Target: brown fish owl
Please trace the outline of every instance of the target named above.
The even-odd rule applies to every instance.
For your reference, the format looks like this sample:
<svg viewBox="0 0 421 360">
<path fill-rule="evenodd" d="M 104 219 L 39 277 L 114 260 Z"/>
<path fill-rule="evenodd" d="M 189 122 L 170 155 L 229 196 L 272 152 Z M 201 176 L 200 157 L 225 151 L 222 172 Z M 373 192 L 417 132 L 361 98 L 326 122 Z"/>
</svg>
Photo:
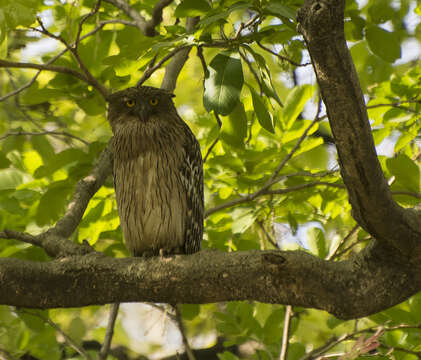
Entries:
<svg viewBox="0 0 421 360">
<path fill-rule="evenodd" d="M 134 256 L 165 254 L 189 254 L 199 251 L 202 237 L 204 208 L 203 199 L 203 166 L 199 143 L 187 125 L 178 114 L 172 101 L 173 95 L 165 90 L 143 86 L 126 89 L 112 94 L 109 99 L 108 117 L 113 133 L 113 171 L 116 196 L 121 226 L 127 247 Z"/>
</svg>

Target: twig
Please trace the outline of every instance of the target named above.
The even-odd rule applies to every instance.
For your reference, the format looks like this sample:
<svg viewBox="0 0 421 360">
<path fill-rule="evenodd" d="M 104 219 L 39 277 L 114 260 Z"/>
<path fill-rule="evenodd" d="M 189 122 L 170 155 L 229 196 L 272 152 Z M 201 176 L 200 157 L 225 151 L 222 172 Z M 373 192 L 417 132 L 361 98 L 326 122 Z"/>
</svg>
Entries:
<svg viewBox="0 0 421 360">
<path fill-rule="evenodd" d="M 248 59 L 245 54 L 242 53 L 239 48 L 238 54 L 239 52 L 240 56 L 247 65 L 250 71 L 254 77 L 259 86 L 260 90 L 260 94 L 264 93 L 263 92 L 263 86 L 261 80 L 253 67 L 251 63 Z"/>
<path fill-rule="evenodd" d="M 82 179 L 77 183 L 73 197 L 67 208 L 66 212 L 63 216 L 49 232 L 66 238 L 72 234 L 79 224 L 90 200 L 96 192 L 103 184 L 112 171 L 111 140 L 102 152 L 98 160 L 89 175 Z"/>
<path fill-rule="evenodd" d="M 185 47 L 172 58 L 170 63 L 166 66 L 165 71 L 164 77 L 161 86 L 161 88 L 165 89 L 171 92 L 175 91 L 177 79 L 182 69 L 188 58 L 191 47 Z M 186 18 L 186 32 L 188 33 L 193 31 L 195 27 L 199 20 L 199 17 L 192 18 Z"/>
<path fill-rule="evenodd" d="M 78 28 L 78 30 L 74 44 L 72 47 L 76 52 L 79 45 L 80 40 L 81 36 L 82 29 L 84 24 L 88 19 L 90 17 L 94 15 L 99 11 L 101 3 L 101 0 L 97 0 L 95 7 L 87 14 L 83 16 L 79 23 Z"/>
<path fill-rule="evenodd" d="M 279 249 L 279 246 L 272 237 L 267 231 L 262 221 L 258 220 L 257 223 L 261 228 L 265 236 L 269 243 L 273 245 L 275 248 Z"/>
<path fill-rule="evenodd" d="M 146 304 L 155 309 L 160 311 L 161 312 L 171 320 L 175 322 L 177 321 L 175 315 L 169 312 L 167 307 L 163 305 L 159 305 L 155 303 L 152 303 L 148 302 L 144 304 Z"/>
<path fill-rule="evenodd" d="M 205 213 L 205 217 L 207 217 L 214 213 L 224 209 L 232 207 L 241 204 L 249 202 L 256 200 L 259 196 L 276 195 L 283 195 L 292 192 L 298 191 L 316 186 L 328 186 L 343 189 L 345 189 L 345 185 L 326 182 L 319 181 L 317 182 L 307 183 L 290 187 L 288 188 L 271 190 L 263 188 L 251 194 L 221 204 L 209 209 Z M 273 185 L 274 181 L 270 184 Z"/>
<path fill-rule="evenodd" d="M 292 157 L 306 137 L 308 133 L 315 124 L 320 121 L 321 103 L 321 98 L 319 98 L 318 106 L 316 115 L 313 120 L 307 128 L 306 128 L 301 136 L 296 143 L 293 148 L 288 154 L 281 162 L 276 169 L 268 182 L 267 187 L 271 181 L 275 179 L 278 174 L 286 164 Z"/>
<path fill-rule="evenodd" d="M 86 76 L 82 73 L 76 70 L 63 66 L 44 64 L 26 63 L 16 62 L 5 60 L 0 59 L 0 68 L 22 68 L 35 69 L 43 71 L 51 71 L 71 75 L 85 82 L 90 83 Z"/>
<path fill-rule="evenodd" d="M 33 84 L 41 73 L 41 70 L 39 70 L 35 75 L 29 82 L 5 95 L 0 97 L 0 102 L 4 101 L 10 97 L 14 96 L 33 85 Z"/>
<path fill-rule="evenodd" d="M 91 360 L 91 358 L 89 354 L 81 347 L 68 335 L 53 321 L 48 317 L 45 317 L 39 314 L 40 313 L 35 313 L 28 310 L 19 309 L 15 311 L 19 314 L 20 313 L 21 313 L 29 315 L 40 318 L 42 320 L 57 331 L 64 339 L 67 344 L 73 349 L 83 358 L 87 360 Z"/>
<path fill-rule="evenodd" d="M 42 241 L 38 236 L 34 236 L 30 234 L 16 231 L 12 230 L 5 229 L 2 231 L 0 231 L 0 238 L 7 239 L 14 239 L 27 243 L 37 246 L 42 247 Z"/>
<path fill-rule="evenodd" d="M 209 76 L 209 71 L 207 67 L 206 61 L 203 54 L 203 48 L 202 46 L 198 46 L 197 49 L 197 56 L 198 56 L 201 63 L 204 75 L 204 79 L 207 79 Z"/>
<path fill-rule="evenodd" d="M 332 260 L 337 257 L 337 254 L 340 248 L 341 247 L 352 237 L 359 228 L 360 227 L 359 224 L 356 224 L 350 231 L 338 244 L 336 248 L 326 259 L 327 260 Z"/>
<path fill-rule="evenodd" d="M 371 239 L 371 237 L 369 236 L 363 239 L 358 239 L 356 240 L 344 249 L 341 251 L 337 252 L 335 257 L 338 258 L 339 258 L 344 254 L 346 253 L 354 247 L 363 241 L 367 241 Z"/>
<path fill-rule="evenodd" d="M 181 315 L 181 312 L 179 308 L 179 305 L 174 305 L 176 306 L 173 306 L 175 312 L 176 320 L 179 329 L 181 334 L 183 343 L 188 359 L 189 360 L 196 360 L 196 359 L 188 342 L 188 341 L 185 330 Z"/>
<path fill-rule="evenodd" d="M 147 69 L 143 74 L 141 78 L 137 83 L 137 87 L 144 83 L 147 79 L 149 79 L 152 74 L 158 69 L 167 61 L 180 51 L 186 48 L 190 48 L 192 46 L 181 46 L 174 49 L 168 54 L 164 57 L 156 64 L 152 67 Z"/>
<path fill-rule="evenodd" d="M 161 0 L 156 3 L 156 4 L 153 9 L 152 14 L 152 18 L 147 23 L 147 28 L 146 32 L 151 36 L 153 36 L 157 34 L 154 28 L 159 24 L 161 23 L 163 19 L 162 17 L 163 9 L 169 5 L 174 1 L 172 0 Z"/>
<path fill-rule="evenodd" d="M 103 0 L 115 6 L 121 10 L 127 15 L 134 20 L 134 22 L 136 25 L 142 32 L 145 36 L 152 37 L 156 35 L 155 26 L 162 22 L 162 15 L 163 9 L 167 6 L 172 3 L 173 0 L 161 0 L 156 3 L 152 12 L 152 18 L 148 21 L 135 9 L 130 6 L 125 0 Z"/>
<path fill-rule="evenodd" d="M 106 100 L 109 92 L 91 73 L 81 59 L 77 50 L 78 42 L 81 40 L 77 38 L 73 44 L 69 44 L 62 36 L 58 36 L 53 34 L 46 29 L 42 22 L 40 18 L 37 18 L 39 25 L 40 23 L 41 30 L 35 28 L 33 30 L 41 32 L 43 34 L 60 42 L 70 51 L 72 55 L 85 77 L 87 82 L 97 89 Z M 99 8 L 95 8 L 88 15 L 81 20 L 81 22 L 86 20 L 90 16 L 97 12 Z M 79 24 L 78 36 L 80 36 L 81 24 Z"/>
<path fill-rule="evenodd" d="M 320 347 L 315 349 L 303 356 L 300 360 L 309 360 L 314 359 L 322 355 L 329 350 L 342 342 L 352 339 L 356 336 L 362 334 L 367 333 L 371 333 L 379 330 L 379 326 L 385 332 L 407 329 L 416 329 L 421 330 L 421 324 L 417 325 L 400 324 L 395 326 L 381 326 L 377 325 L 369 327 L 359 330 L 353 332 L 349 334 L 342 334 L 339 338 L 333 337 L 326 341 L 326 343 Z"/>
<path fill-rule="evenodd" d="M 114 332 L 115 323 L 118 315 L 119 307 L 120 303 L 115 303 L 111 305 L 111 306 L 106 332 L 106 333 L 103 344 L 98 355 L 98 360 L 106 360 L 110 347 L 112 339 Z"/>
<path fill-rule="evenodd" d="M 421 351 L 415 351 L 407 349 L 400 347 L 393 346 L 391 347 L 384 344 L 380 344 L 380 347 L 389 351 L 388 352 L 390 355 L 391 353 L 396 351 L 399 352 L 403 352 L 407 354 L 410 354 L 415 356 L 419 359 L 421 359 Z M 392 358 L 394 357 L 389 357 Z"/>
<path fill-rule="evenodd" d="M 263 45 L 258 41 L 256 41 L 257 45 L 263 49 L 264 50 L 279 58 L 280 60 L 289 62 L 291 64 L 298 67 L 302 67 L 311 65 L 311 62 L 302 64 L 297 63 L 294 61 L 277 53 L 269 48 Z"/>
<path fill-rule="evenodd" d="M 421 100 L 405 100 L 403 101 L 399 101 L 392 103 L 382 103 L 378 104 L 370 105 L 367 106 L 367 109 L 371 109 L 381 107 L 392 107 L 397 108 L 410 112 L 417 113 L 417 111 L 400 105 L 405 103 L 412 104 L 410 103 L 420 104 L 421 102 Z"/>
<path fill-rule="evenodd" d="M 16 95 L 26 89 L 30 87 L 36 80 L 43 70 L 55 71 L 51 69 L 40 69 L 29 82 L 17 89 L 1 97 L 0 98 L 0 102 L 5 100 L 10 97 Z M 107 20 L 105 21 L 101 21 L 97 27 L 91 31 L 80 38 L 79 42 L 93 35 L 104 27 L 105 25 L 115 23 L 120 23 L 133 26 L 133 24 L 129 22 L 122 20 Z M 53 63 L 69 50 L 66 47 L 65 49 L 45 63 L 44 65 L 47 66 L 51 65 Z M 86 78 L 81 80 L 86 81 Z M 74 42 L 73 44 L 70 46 L 74 46 Z"/>
<path fill-rule="evenodd" d="M 40 247 L 50 256 L 55 258 L 73 255 L 82 255 L 93 252 L 93 249 L 86 243 L 80 244 L 70 241 L 67 239 L 53 233 L 46 232 L 35 236 L 27 233 L 5 229 L 0 232 L 0 238 L 7 239 L 14 239 Z"/>
<path fill-rule="evenodd" d="M 8 137 L 13 136 L 37 136 L 46 135 L 63 136 L 72 138 L 81 142 L 84 144 L 89 146 L 90 143 L 81 138 L 67 132 L 50 131 L 34 132 L 30 132 L 21 131 L 17 132 L 10 132 L 5 134 L 4 136 L 0 137 L 0 141 L 3 140 Z"/>
<path fill-rule="evenodd" d="M 414 197 L 420 199 L 421 199 L 421 194 L 419 193 L 412 192 L 408 191 L 399 190 L 391 191 L 391 193 L 394 195 L 404 195 Z"/>
<path fill-rule="evenodd" d="M 281 350 L 279 359 L 282 360 L 286 360 L 287 356 L 289 341 L 290 321 L 293 314 L 292 306 L 291 305 L 287 305 L 285 310 L 285 314 L 283 332 Z"/>
<path fill-rule="evenodd" d="M 205 163 L 207 160 L 213 149 L 216 145 L 219 140 L 219 135 L 212 143 L 208 149 L 206 153 L 206 154 L 203 159 L 203 163 Z"/>
</svg>

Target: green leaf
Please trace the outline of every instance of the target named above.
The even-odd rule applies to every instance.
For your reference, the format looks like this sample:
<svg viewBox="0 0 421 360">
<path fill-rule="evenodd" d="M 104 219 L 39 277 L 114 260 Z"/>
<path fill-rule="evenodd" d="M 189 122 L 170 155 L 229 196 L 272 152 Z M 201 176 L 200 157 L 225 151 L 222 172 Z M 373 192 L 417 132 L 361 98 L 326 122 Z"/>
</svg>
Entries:
<svg viewBox="0 0 421 360">
<path fill-rule="evenodd" d="M 288 95 L 285 102 L 282 114 L 283 114 L 283 121 L 285 125 L 286 129 L 289 129 L 302 111 L 308 100 L 313 96 L 314 92 L 314 87 L 310 85 L 302 85 L 294 88 Z"/>
<path fill-rule="evenodd" d="M 0 26 L 0 58 L 5 58 L 7 57 L 8 49 L 8 40 L 6 31 Z"/>
<path fill-rule="evenodd" d="M 26 105 L 34 105 L 43 103 L 48 102 L 53 100 L 57 100 L 61 98 L 66 97 L 66 93 L 62 90 L 51 88 L 43 87 L 45 88 L 39 88 L 36 86 L 32 86 L 26 91 L 22 97 L 22 102 Z"/>
<path fill-rule="evenodd" d="M 27 327 L 36 332 L 42 332 L 46 327 L 45 320 L 42 319 L 47 318 L 48 318 L 48 311 L 46 310 L 38 310 L 32 309 L 34 310 L 28 310 L 28 312 L 24 311 L 18 311 L 17 313 L 20 319 L 22 319 Z"/>
<path fill-rule="evenodd" d="M 24 176 L 22 172 L 18 170 L 14 169 L 5 169 L 0 171 L 0 190 L 12 189 L 15 190 L 17 186 L 21 185 L 22 184 L 24 180 Z"/>
<path fill-rule="evenodd" d="M 35 22 L 37 10 L 38 0 L 2 0 L 0 3 L 0 12 L 3 14 L 0 17 L 4 17 L 7 28 L 14 29 L 19 26 L 28 26 Z"/>
<path fill-rule="evenodd" d="M 0 169 L 8 168 L 11 163 L 10 161 L 3 152 L 0 152 Z"/>
<path fill-rule="evenodd" d="M 55 186 L 50 188 L 46 192 L 41 198 L 38 206 L 37 211 L 35 218 L 38 225 L 43 226 L 51 223 L 59 219 L 65 209 L 67 202 L 68 197 L 73 190 L 65 181 L 60 184 L 54 184 Z"/>
<path fill-rule="evenodd" d="M 226 20 L 231 13 L 232 12 L 237 11 L 241 11 L 249 9 L 249 3 L 239 1 L 230 6 L 226 11 L 220 11 L 214 10 L 210 12 L 199 21 L 198 26 L 201 27 L 206 26 L 222 21 L 226 22 Z"/>
<path fill-rule="evenodd" d="M 81 318 L 80 317 L 76 317 L 71 320 L 68 330 L 67 328 L 67 333 L 70 338 L 77 341 L 77 343 L 81 342 L 86 333 L 86 328 L 85 324 Z"/>
<path fill-rule="evenodd" d="M 197 316 L 199 315 L 200 311 L 200 305 L 196 304 L 181 304 L 181 311 L 183 319 L 192 320 Z"/>
<path fill-rule="evenodd" d="M 68 149 L 59 153 L 53 157 L 44 165 L 40 167 L 35 171 L 34 176 L 36 178 L 40 178 L 51 175 L 58 170 L 63 168 L 68 165 L 74 162 L 78 161 L 83 163 L 83 160 L 86 159 L 86 153 L 79 149 Z"/>
<path fill-rule="evenodd" d="M 244 105 L 240 102 L 239 102 L 232 112 L 228 116 L 223 119 L 220 134 L 221 139 L 228 144 L 238 148 L 244 148 L 244 140 L 247 135 L 247 116 L 244 109 Z"/>
<path fill-rule="evenodd" d="M 105 102 L 102 96 L 97 92 L 90 92 L 82 98 L 81 98 L 76 101 L 80 108 L 88 115 L 92 116 L 99 115 L 104 113 L 106 108 Z"/>
<path fill-rule="evenodd" d="M 247 208 L 235 208 L 232 212 L 233 223 L 232 227 L 232 231 L 234 234 L 237 233 L 242 233 L 246 231 L 254 222 L 255 216 L 253 209 Z"/>
<path fill-rule="evenodd" d="M 327 249 L 325 237 L 324 233 L 321 229 L 316 227 L 313 227 L 307 230 L 307 241 L 311 252 L 316 254 L 321 258 L 325 258 L 327 254 Z"/>
<path fill-rule="evenodd" d="M 383 29 L 377 26 L 372 25 L 366 28 L 366 37 L 368 45 L 371 51 L 378 56 L 384 60 L 388 62 L 392 63 L 401 57 L 401 49 L 399 40 L 396 34 Z"/>
<path fill-rule="evenodd" d="M 340 325 L 344 323 L 344 321 L 337 318 L 331 315 L 327 318 L 326 325 L 330 328 L 328 329 L 333 329 Z"/>
<path fill-rule="evenodd" d="M 16 199 L 12 197 L 8 197 L 10 198 L 1 199 L 0 208 L 11 214 L 14 214 L 22 216 L 26 215 L 24 210 Z"/>
<path fill-rule="evenodd" d="M 394 153 L 397 153 L 408 144 L 412 141 L 413 141 L 417 134 L 416 132 L 402 132 L 395 144 L 394 149 Z"/>
<path fill-rule="evenodd" d="M 217 354 L 219 360 L 239 360 L 239 358 L 235 355 L 228 351 L 225 351 L 221 354 Z"/>
<path fill-rule="evenodd" d="M 298 224 L 296 219 L 292 214 L 291 212 L 288 212 L 288 216 L 287 217 L 289 226 L 290 226 L 292 234 L 295 236 L 297 232 L 298 228 Z"/>
<path fill-rule="evenodd" d="M 223 53 L 215 56 L 209 64 L 209 76 L 205 81 L 205 89 L 203 101 L 205 107 L 208 112 L 212 110 L 221 115 L 227 115 L 231 113 L 239 101 L 241 91 L 244 81 L 242 67 L 240 60 Z"/>
<path fill-rule="evenodd" d="M 279 309 L 275 310 L 271 313 L 267 319 L 263 328 L 264 342 L 268 344 L 280 342 L 279 341 L 282 337 L 282 331 L 285 313 L 284 308 Z"/>
<path fill-rule="evenodd" d="M 42 136 L 33 136 L 31 139 L 32 146 L 40 155 L 43 160 L 44 164 L 45 163 L 50 160 L 55 156 L 55 152 L 53 147 L 46 137 Z"/>
<path fill-rule="evenodd" d="M 267 13 L 274 14 L 274 15 L 291 19 L 295 20 L 296 10 L 291 7 L 280 2 L 276 1 L 270 1 L 266 7 L 265 6 L 264 11 Z"/>
<path fill-rule="evenodd" d="M 416 163 L 412 160 L 405 154 L 401 154 L 394 158 L 390 158 L 386 160 L 386 165 L 389 171 L 396 177 L 396 181 L 402 185 L 409 190 L 419 192 L 420 188 L 420 170 Z"/>
<path fill-rule="evenodd" d="M 252 97 L 253 107 L 259 123 L 264 129 L 272 133 L 275 133 L 274 127 L 273 120 L 265 104 L 261 98 L 251 86 L 250 88 L 249 86 Z"/>
<path fill-rule="evenodd" d="M 174 14 L 175 17 L 193 17 L 198 16 L 205 15 L 212 10 L 211 6 L 209 4 L 206 0 L 184 0 L 176 7 Z"/>
<path fill-rule="evenodd" d="M 120 49 L 119 55 L 117 55 L 119 59 L 128 59 L 133 60 L 137 59 L 139 55 L 150 49 L 155 42 L 153 38 L 145 36 L 135 27 L 126 26 L 122 30 L 117 32 L 116 37 L 116 42 Z M 107 60 L 110 58 L 107 58 L 103 60 L 105 64 L 108 64 Z"/>
<path fill-rule="evenodd" d="M 306 353 L 306 348 L 303 344 L 299 343 L 290 343 L 288 347 L 288 360 L 297 360 L 303 358 Z"/>
<path fill-rule="evenodd" d="M 292 164 L 303 168 L 315 170 L 326 170 L 328 165 L 329 158 L 329 154 L 321 138 L 310 138 L 302 143 L 302 149 L 298 150 L 298 155 L 292 159 Z M 302 154 L 300 150 L 303 150 Z"/>
</svg>

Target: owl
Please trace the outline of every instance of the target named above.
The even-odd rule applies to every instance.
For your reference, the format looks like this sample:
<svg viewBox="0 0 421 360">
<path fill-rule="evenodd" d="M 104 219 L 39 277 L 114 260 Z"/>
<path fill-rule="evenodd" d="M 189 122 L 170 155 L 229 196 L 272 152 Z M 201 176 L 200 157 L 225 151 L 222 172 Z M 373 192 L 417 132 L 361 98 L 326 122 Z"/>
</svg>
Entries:
<svg viewBox="0 0 421 360">
<path fill-rule="evenodd" d="M 173 95 L 165 90 L 147 86 L 139 86 L 125 89 L 109 96 L 108 103 L 108 117 L 113 133 L 113 172 L 116 197 L 121 227 L 127 247 L 134 256 L 151 256 L 161 254 L 189 254 L 199 251 L 202 237 L 204 208 L 203 191 L 203 165 L 199 143 L 188 126 L 178 114 L 172 100 Z"/>
</svg>

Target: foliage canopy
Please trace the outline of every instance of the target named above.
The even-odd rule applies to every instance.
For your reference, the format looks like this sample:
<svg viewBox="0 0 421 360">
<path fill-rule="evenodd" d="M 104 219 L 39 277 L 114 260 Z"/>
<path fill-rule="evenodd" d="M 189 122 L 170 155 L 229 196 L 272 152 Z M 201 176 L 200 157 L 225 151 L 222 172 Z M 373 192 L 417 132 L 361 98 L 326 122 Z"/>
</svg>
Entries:
<svg viewBox="0 0 421 360">
<path fill-rule="evenodd" d="M 0 231 L 0 258 L 47 262 L 52 259 L 34 239 L 22 236 L 22 232 L 36 236 L 60 224 L 69 241 L 79 245 L 86 240 L 95 250 L 116 258 L 129 256 L 121 235 L 111 176 L 84 200 L 74 196 L 79 181 L 89 176 L 112 135 L 106 119 L 106 99 L 110 93 L 141 82 L 175 91 L 177 109 L 199 139 L 204 159 L 206 216 L 203 248 L 229 252 L 276 249 L 289 250 L 301 249 L 321 259 L 338 262 L 355 256 L 373 240 L 373 236 L 353 219 L 346 186 L 339 170 L 334 139 L 312 70 L 312 61 L 302 35 L 297 30 L 296 12 L 304 3 L 299 0 L 212 0 L 145 0 L 0 0 Z M 396 306 L 358 320 L 342 321 L 320 310 L 251 301 L 236 301 L 214 304 L 184 304 L 176 310 L 158 305 L 179 328 L 167 327 L 168 340 L 135 347 L 128 306 L 117 323 L 109 359 L 123 358 L 117 347 L 131 359 L 136 357 L 133 347 L 146 356 L 175 349 L 166 343 L 181 332 L 193 348 L 210 347 L 211 358 L 223 360 L 246 359 L 308 359 L 336 352 L 350 360 L 373 350 L 378 359 L 392 352 L 395 359 L 417 359 L 421 353 L 421 298 L 419 294 Z M 421 2 L 412 0 L 369 0 L 363 3 L 348 0 L 345 9 L 345 33 L 364 96 L 379 161 L 396 203 L 405 208 L 416 208 L 420 201 L 420 152 L 421 66 L 419 61 L 421 45 Z M 104 338 L 106 307 L 93 306 L 76 309 L 25 310 L 7 305 L 0 306 L 0 358 L 13 359 L 29 354 L 38 359 L 83 358 L 95 357 Z M 76 201 L 83 209 L 76 224 L 62 223 Z M 142 310 L 138 320 L 147 319 L 151 311 Z M 205 359 L 205 353 L 196 352 L 196 359 Z"/>
</svg>

